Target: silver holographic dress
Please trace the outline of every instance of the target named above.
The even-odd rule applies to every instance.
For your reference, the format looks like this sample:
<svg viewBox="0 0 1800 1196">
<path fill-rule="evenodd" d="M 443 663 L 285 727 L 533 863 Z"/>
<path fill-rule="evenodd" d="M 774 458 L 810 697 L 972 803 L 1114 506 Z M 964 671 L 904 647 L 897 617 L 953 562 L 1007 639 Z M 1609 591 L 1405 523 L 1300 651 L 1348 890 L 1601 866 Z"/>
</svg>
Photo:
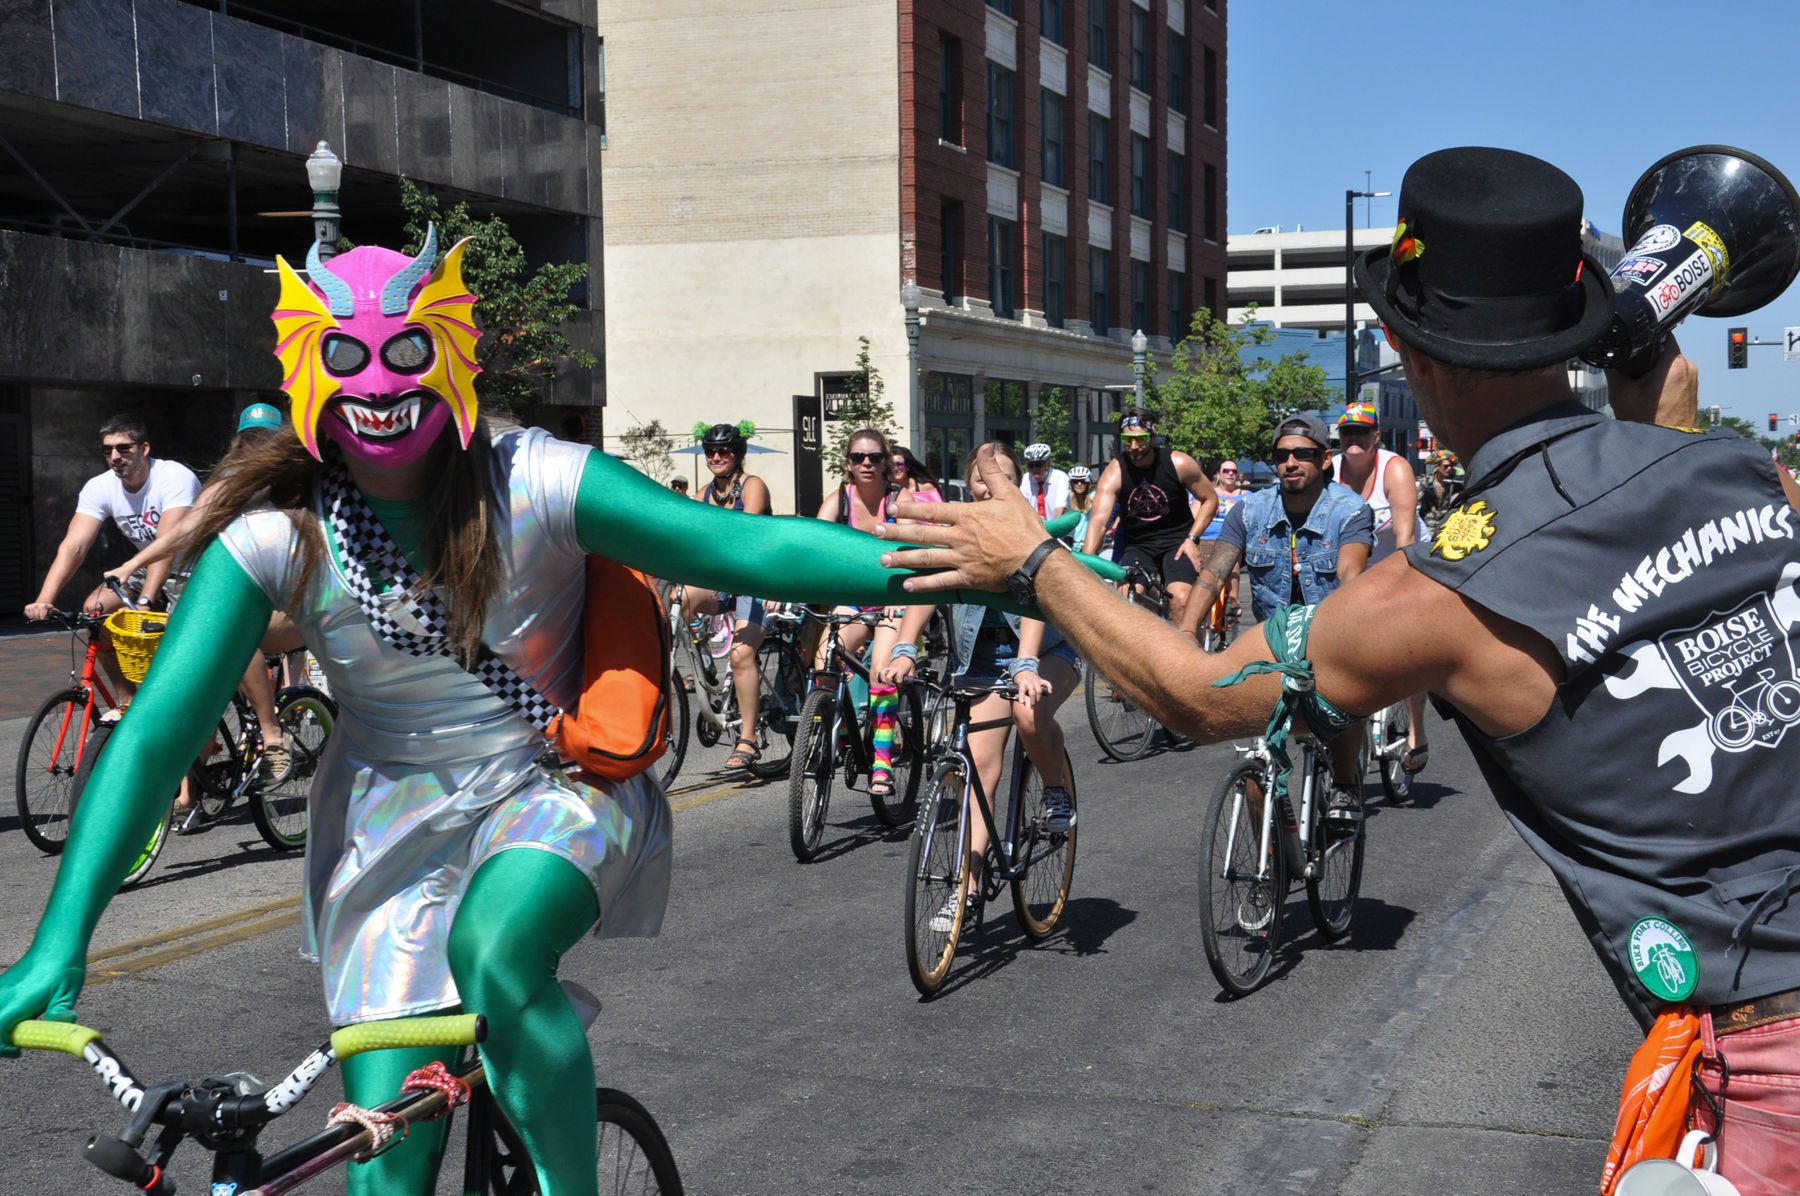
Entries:
<svg viewBox="0 0 1800 1196">
<path fill-rule="evenodd" d="M 578 784 L 537 765 L 543 735 L 449 658 L 407 656 L 377 635 L 328 552 L 302 610 L 287 606 L 298 538 L 286 514 L 264 507 L 247 512 L 222 533 L 220 541 L 278 608 L 288 608 L 325 673 L 341 711 L 311 788 L 302 953 L 322 965 L 327 1004 L 334 1025 L 391 1018 L 453 1006 L 459 1001 L 445 955 L 449 932 L 463 893 L 479 864 L 502 849 L 527 848 L 552 852 L 581 867 L 595 888 L 602 917 L 596 933 L 607 937 L 653 935 L 660 927 L 669 885 L 671 815 L 665 795 L 650 773 L 625 783 Z M 565 708 L 574 705 L 581 681 L 584 556 L 575 534 L 575 499 L 589 448 L 556 440 L 540 430 L 507 429 L 494 433 L 495 485 L 510 509 L 497 534 L 508 571 L 485 624 L 484 642 L 542 693 Z"/>
</svg>

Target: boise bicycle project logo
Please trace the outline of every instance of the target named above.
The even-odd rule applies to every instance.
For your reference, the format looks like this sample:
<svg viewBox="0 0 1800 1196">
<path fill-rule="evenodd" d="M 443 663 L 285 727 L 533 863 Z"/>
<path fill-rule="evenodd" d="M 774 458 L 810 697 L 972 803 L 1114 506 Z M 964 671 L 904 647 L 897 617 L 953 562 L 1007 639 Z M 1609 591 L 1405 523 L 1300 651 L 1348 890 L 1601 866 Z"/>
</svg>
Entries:
<svg viewBox="0 0 1800 1196">
<path fill-rule="evenodd" d="M 1628 942 L 1629 961 L 1640 982 L 1653 995 L 1667 1002 L 1679 1002 L 1688 998 L 1696 989 L 1699 977 L 1698 957 L 1692 943 L 1678 927 L 1664 919 L 1648 917 L 1639 920 L 1632 928 Z"/>
</svg>

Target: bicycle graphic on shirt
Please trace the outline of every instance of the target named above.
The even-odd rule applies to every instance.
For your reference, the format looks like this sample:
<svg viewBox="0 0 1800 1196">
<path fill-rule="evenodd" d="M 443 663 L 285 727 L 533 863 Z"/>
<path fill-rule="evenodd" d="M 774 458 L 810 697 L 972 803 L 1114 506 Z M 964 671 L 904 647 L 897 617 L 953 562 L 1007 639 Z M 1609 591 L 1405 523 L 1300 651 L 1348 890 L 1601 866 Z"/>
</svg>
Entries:
<svg viewBox="0 0 1800 1196">
<path fill-rule="evenodd" d="M 1790 680 L 1776 680 L 1778 670 L 1769 668 L 1757 670 L 1757 680 L 1741 692 L 1731 681 L 1725 681 L 1722 686 L 1732 699 L 1731 703 L 1712 714 L 1709 724 L 1714 740 L 1727 751 L 1747 746 L 1757 736 L 1760 729 L 1776 724 L 1785 727 L 1800 721 L 1800 684 Z"/>
</svg>

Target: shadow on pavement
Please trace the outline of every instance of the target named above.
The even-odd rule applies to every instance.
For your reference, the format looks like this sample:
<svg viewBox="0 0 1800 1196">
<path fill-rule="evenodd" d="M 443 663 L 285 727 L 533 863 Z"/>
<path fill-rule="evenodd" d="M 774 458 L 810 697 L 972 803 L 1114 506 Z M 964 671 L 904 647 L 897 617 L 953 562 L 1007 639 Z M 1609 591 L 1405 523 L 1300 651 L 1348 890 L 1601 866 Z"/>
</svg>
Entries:
<svg viewBox="0 0 1800 1196">
<path fill-rule="evenodd" d="M 1139 911 L 1123 907 L 1110 898 L 1071 899 L 1056 929 L 1043 942 L 1035 943 L 1021 933 L 1006 890 L 999 897 L 985 907 L 980 928 L 972 933 L 966 926 L 959 954 L 964 960 L 934 997 L 920 1000 L 936 1000 L 1001 970 L 1021 954 L 1029 951 L 1044 950 L 1078 956 L 1103 954 L 1105 943 L 1114 933 L 1135 921 Z"/>
<path fill-rule="evenodd" d="M 1318 933 L 1312 921 L 1301 888 L 1297 887 L 1283 907 L 1283 938 L 1259 991 L 1278 982 L 1302 963 L 1309 954 L 1336 951 L 1394 951 L 1407 928 L 1417 918 L 1417 911 L 1364 896 L 1357 897 L 1349 936 L 1337 943 L 1327 943 Z M 1226 1004 L 1243 999 L 1221 990 L 1213 999 L 1216 1004 Z"/>
</svg>

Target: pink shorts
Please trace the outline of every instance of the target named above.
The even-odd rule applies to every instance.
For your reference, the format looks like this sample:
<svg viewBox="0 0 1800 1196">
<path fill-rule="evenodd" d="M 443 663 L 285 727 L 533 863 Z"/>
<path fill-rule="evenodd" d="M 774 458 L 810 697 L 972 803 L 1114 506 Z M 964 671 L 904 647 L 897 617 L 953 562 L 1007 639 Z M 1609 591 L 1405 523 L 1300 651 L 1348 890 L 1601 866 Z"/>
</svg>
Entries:
<svg viewBox="0 0 1800 1196">
<path fill-rule="evenodd" d="M 1723 1095 L 1724 1127 L 1718 1138 L 1718 1172 L 1737 1186 L 1742 1196 L 1789 1196 L 1800 1191 L 1800 1016 L 1715 1038 L 1710 1014 L 1703 1018 L 1702 1082 L 1709 1093 L 1719 1094 L 1721 1075 L 1726 1075 Z M 1715 1133 L 1714 1116 L 1705 1098 L 1696 1093 L 1695 1126 Z"/>
</svg>

